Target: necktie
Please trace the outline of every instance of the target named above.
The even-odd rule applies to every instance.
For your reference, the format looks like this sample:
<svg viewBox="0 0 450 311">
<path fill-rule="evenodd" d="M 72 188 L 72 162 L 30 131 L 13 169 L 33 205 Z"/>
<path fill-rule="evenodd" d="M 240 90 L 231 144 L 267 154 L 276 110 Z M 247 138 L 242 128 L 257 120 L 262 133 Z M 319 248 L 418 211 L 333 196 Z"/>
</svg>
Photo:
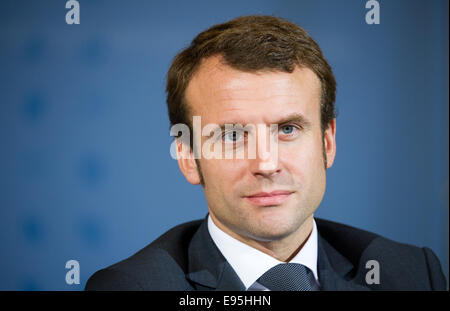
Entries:
<svg viewBox="0 0 450 311">
<path fill-rule="evenodd" d="M 303 265 L 294 263 L 288 263 L 284 264 L 279 264 L 270 269 L 261 276 L 258 280 L 260 284 L 273 291 L 308 291 L 317 290 L 317 286 L 314 286 L 314 282 L 312 272 L 310 269 Z"/>
</svg>

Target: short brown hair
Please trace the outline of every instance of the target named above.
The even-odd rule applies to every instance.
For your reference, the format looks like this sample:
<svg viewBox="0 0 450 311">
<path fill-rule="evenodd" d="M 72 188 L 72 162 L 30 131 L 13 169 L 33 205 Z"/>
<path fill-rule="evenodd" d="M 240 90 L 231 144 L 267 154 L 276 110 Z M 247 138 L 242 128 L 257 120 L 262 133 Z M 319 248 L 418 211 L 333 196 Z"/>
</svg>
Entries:
<svg viewBox="0 0 450 311">
<path fill-rule="evenodd" d="M 304 29 L 286 20 L 277 17 L 269 16 L 252 15 L 233 19 L 225 23 L 216 25 L 197 35 L 188 47 L 176 55 L 168 72 L 166 85 L 168 112 L 171 125 L 180 123 L 188 125 L 192 133 L 192 122 L 190 121 L 189 110 L 185 97 L 185 91 L 192 77 L 198 68 L 202 60 L 215 55 L 220 55 L 225 63 L 233 68 L 244 71 L 253 72 L 266 70 L 292 73 L 296 66 L 309 68 L 317 75 L 321 83 L 321 126 L 323 134 L 332 119 L 336 117 L 334 104 L 335 100 L 336 84 L 331 68 L 322 54 L 320 47 L 307 33 Z"/>
</svg>

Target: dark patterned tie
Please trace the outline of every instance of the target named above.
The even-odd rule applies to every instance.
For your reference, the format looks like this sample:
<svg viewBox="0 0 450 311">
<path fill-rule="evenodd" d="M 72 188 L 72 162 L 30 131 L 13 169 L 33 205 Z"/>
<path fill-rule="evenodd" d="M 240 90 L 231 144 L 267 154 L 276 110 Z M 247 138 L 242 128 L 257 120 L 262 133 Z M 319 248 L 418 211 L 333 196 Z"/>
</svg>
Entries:
<svg viewBox="0 0 450 311">
<path fill-rule="evenodd" d="M 270 269 L 261 276 L 258 280 L 260 284 L 273 291 L 311 291 L 318 290 L 318 286 L 316 285 L 312 271 L 304 265 L 293 263 L 288 263 L 284 264 L 279 264 Z"/>
</svg>

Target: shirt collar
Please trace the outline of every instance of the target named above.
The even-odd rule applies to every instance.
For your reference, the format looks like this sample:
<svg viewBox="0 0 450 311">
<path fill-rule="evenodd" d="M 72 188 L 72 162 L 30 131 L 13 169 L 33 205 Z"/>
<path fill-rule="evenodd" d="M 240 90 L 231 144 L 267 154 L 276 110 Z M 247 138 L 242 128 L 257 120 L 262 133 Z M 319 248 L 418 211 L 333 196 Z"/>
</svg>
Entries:
<svg viewBox="0 0 450 311">
<path fill-rule="evenodd" d="M 282 262 L 232 237 L 216 226 L 208 214 L 208 230 L 214 242 L 225 258 L 237 274 L 247 289 L 263 274 L 268 270 Z M 316 280 L 318 282 L 317 265 L 318 241 L 316 224 L 313 218 L 313 229 L 308 239 L 302 248 L 290 262 L 302 264 L 309 268 L 313 273 Z"/>
</svg>

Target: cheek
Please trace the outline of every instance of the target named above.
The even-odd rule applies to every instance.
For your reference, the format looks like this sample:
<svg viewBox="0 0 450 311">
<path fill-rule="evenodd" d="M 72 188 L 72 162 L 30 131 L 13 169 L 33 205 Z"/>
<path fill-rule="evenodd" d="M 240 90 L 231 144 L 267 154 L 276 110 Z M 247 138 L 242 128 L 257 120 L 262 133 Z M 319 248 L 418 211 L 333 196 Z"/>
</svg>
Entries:
<svg viewBox="0 0 450 311">
<path fill-rule="evenodd" d="M 279 149 L 280 159 L 285 169 L 287 169 L 294 177 L 298 181 L 302 183 L 308 182 L 308 180 L 316 178 L 314 176 L 320 177 L 323 173 L 324 168 L 323 159 L 323 152 L 320 138 L 312 139 L 312 137 L 309 139 L 305 139 L 297 144 L 295 145 L 287 146 Z"/>
<path fill-rule="evenodd" d="M 205 180 L 205 185 L 208 191 L 220 192 L 225 193 L 232 192 L 234 186 L 241 180 L 243 180 L 245 173 L 245 165 L 244 161 L 234 160 L 219 159 L 203 160 L 201 165 L 203 176 Z"/>
</svg>

